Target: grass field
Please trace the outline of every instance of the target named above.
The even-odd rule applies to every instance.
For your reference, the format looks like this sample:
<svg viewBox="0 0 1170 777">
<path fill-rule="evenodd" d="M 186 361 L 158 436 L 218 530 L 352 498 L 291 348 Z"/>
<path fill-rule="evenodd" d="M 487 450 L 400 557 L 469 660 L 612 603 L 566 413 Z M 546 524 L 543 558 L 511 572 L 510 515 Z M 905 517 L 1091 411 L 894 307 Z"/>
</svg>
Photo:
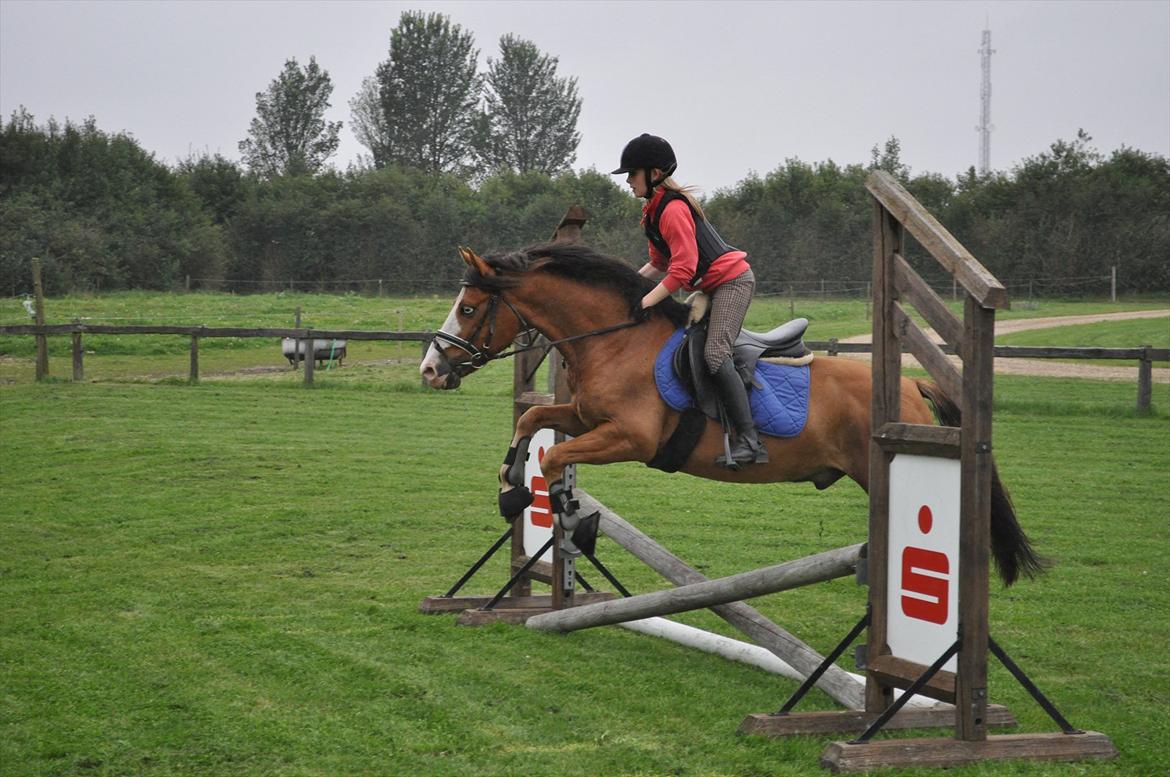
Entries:
<svg viewBox="0 0 1170 777">
<path fill-rule="evenodd" d="M 197 387 L 163 379 L 165 363 L 186 374 L 184 338 L 142 338 L 95 347 L 109 353 L 86 361 L 91 382 L 34 384 L 24 378 L 19 338 L 2 340 L 0 416 L 0 775 L 814 775 L 828 737 L 769 742 L 733 733 L 744 713 L 776 709 L 795 683 L 618 628 L 555 636 L 502 626 L 471 630 L 416 611 L 422 597 L 442 592 L 503 529 L 495 510 L 495 472 L 510 435 L 510 369 L 493 364 L 452 393 L 423 393 L 417 386 L 417 346 L 323 375 L 311 391 L 292 372 L 207 378 Z M 1170 425 L 1163 386 L 1156 387 L 1154 415 L 1136 417 L 1129 383 L 1001 377 L 996 384 L 996 452 L 1026 530 L 1055 565 L 1046 576 L 992 592 L 991 631 L 1077 726 L 1109 733 L 1123 755 L 1112 763 L 987 765 L 953 770 L 954 775 L 1158 775 L 1170 772 L 1170 565 L 1166 496 L 1170 478 Z M 808 485 L 738 487 L 667 475 L 634 464 L 582 469 L 582 487 L 712 577 L 864 540 L 866 496 L 846 482 L 820 494 Z M 357 298 L 284 299 L 193 295 L 158 304 L 151 323 L 193 302 L 192 323 L 215 325 L 214 311 L 237 324 L 285 326 L 300 303 L 311 326 L 431 328 L 443 319 L 449 300 L 390 302 Z M 821 649 L 828 649 L 861 614 L 865 591 L 846 579 L 753 601 L 764 613 Z M 861 302 L 797 303 L 818 329 L 811 337 L 844 336 L 865 328 Z M 1028 732 L 1055 728 L 997 665 L 992 672 L 991 699 L 1010 706 Z M 663 581 L 604 539 L 599 553 L 632 591 L 660 589 Z M 205 370 L 272 360 L 275 344 L 248 343 L 205 355 Z M 484 593 L 505 576 L 502 559 L 472 586 Z M 787 314 L 787 300 L 752 307 L 760 320 Z M 687 622 L 732 635 L 712 614 L 692 613 Z M 814 692 L 804 708 L 831 709 L 830 699 Z M 145 311 L 149 299 L 126 295 L 126 306 Z"/>
</svg>

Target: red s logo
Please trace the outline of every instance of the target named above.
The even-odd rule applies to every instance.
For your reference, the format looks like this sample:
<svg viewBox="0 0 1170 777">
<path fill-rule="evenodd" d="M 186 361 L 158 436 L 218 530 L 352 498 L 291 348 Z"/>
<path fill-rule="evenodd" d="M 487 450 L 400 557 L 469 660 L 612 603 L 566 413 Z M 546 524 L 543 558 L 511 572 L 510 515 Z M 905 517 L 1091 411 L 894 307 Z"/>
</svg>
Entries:
<svg viewBox="0 0 1170 777">
<path fill-rule="evenodd" d="M 903 613 L 908 617 L 936 624 L 945 624 L 948 618 L 949 594 L 949 559 L 944 553 L 916 547 L 906 547 L 902 553 L 901 604 Z M 922 505 L 918 513 L 918 527 L 923 534 L 929 534 L 933 525 L 933 515 L 928 505 Z"/>
<path fill-rule="evenodd" d="M 902 612 L 908 617 L 938 624 L 945 624 L 948 618 L 949 560 L 945 554 L 921 548 L 906 547 L 902 555 L 902 589 L 904 593 L 901 599 Z M 918 596 L 906 596 L 906 592 Z"/>
</svg>

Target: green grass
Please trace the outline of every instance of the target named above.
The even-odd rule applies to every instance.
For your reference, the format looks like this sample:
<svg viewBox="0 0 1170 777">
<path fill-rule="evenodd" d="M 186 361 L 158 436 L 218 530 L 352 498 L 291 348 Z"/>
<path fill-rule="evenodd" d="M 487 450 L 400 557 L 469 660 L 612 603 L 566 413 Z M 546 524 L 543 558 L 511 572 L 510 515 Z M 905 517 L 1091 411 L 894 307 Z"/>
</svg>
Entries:
<svg viewBox="0 0 1170 777">
<path fill-rule="evenodd" d="M 442 592 L 502 530 L 494 511 L 496 469 L 510 433 L 510 369 L 492 364 L 454 393 L 421 393 L 411 364 L 345 368 L 305 391 L 292 373 L 205 380 L 200 386 L 122 382 L 0 385 L 0 773 L 6 775 L 814 775 L 828 736 L 770 741 L 734 735 L 744 713 L 775 709 L 796 686 L 793 682 L 616 628 L 555 636 L 502 626 L 471 630 L 416 611 L 422 597 Z M 1123 754 L 1113 763 L 988 765 L 953 770 L 954 775 L 1149 775 L 1165 773 L 1170 749 L 1170 687 L 1166 495 L 1170 437 L 1163 386 L 1156 387 L 1154 416 L 1134 416 L 1132 387 L 1122 383 L 1001 377 L 997 382 L 996 451 L 1025 527 L 1056 566 L 1043 578 L 992 592 L 992 632 L 1076 725 L 1110 734 Z M 710 576 L 732 573 L 864 539 L 866 498 L 850 483 L 819 493 L 805 484 L 737 488 L 622 464 L 581 470 L 581 485 Z M 824 650 L 840 638 L 864 608 L 864 591 L 844 580 L 754 601 L 764 613 Z M 992 670 L 992 700 L 1009 705 L 1029 732 L 1055 729 L 1004 671 Z M 600 553 L 630 589 L 645 591 L 664 585 L 654 574 L 603 539 Z M 471 588 L 484 593 L 505 577 L 503 560 L 487 567 Z M 692 613 L 684 621 L 733 634 L 709 613 Z M 831 700 L 814 692 L 803 708 L 831 709 Z"/>
</svg>

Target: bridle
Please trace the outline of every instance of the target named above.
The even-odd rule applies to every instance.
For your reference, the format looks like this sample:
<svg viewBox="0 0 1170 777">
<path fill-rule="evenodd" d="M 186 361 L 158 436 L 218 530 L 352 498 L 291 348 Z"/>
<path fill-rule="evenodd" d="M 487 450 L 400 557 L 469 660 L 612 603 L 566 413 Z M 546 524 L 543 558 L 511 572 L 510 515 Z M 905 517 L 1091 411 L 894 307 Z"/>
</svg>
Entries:
<svg viewBox="0 0 1170 777">
<path fill-rule="evenodd" d="M 456 347 L 468 354 L 470 359 L 450 365 L 453 369 L 469 367 L 475 371 L 490 361 L 513 357 L 521 353 L 543 348 L 546 355 L 556 345 L 601 335 L 635 326 L 646 320 L 632 320 L 543 343 L 536 342 L 541 332 L 525 319 L 512 303 L 503 298 L 502 291 L 490 293 L 487 311 L 477 324 L 475 329 L 466 339 L 440 330 L 434 333 L 433 341 Z M 523 335 L 527 340 L 518 347 L 496 353 L 489 351 L 496 329 L 496 319 L 501 301 L 513 313 L 519 324 L 518 340 Z M 487 332 L 482 348 L 475 343 L 486 325 Z M 465 281 L 460 284 L 466 288 L 473 285 Z"/>
</svg>

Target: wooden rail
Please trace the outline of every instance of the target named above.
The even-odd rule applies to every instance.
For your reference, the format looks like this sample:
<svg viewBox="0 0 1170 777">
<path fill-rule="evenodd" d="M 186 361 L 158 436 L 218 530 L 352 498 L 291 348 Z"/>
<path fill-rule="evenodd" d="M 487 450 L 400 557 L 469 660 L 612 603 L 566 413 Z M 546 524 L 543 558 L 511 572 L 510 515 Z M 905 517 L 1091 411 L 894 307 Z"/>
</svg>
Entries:
<svg viewBox="0 0 1170 777">
<path fill-rule="evenodd" d="M 0 335 L 32 335 L 38 339 L 37 381 L 48 375 L 48 351 L 39 345 L 48 336 L 72 336 L 73 381 L 82 381 L 84 374 L 82 336 L 86 334 L 121 335 L 165 335 L 186 336 L 190 338 L 190 360 L 189 381 L 196 384 L 199 379 L 199 341 L 203 338 L 292 338 L 306 343 L 304 379 L 305 385 L 312 385 L 314 378 L 313 362 L 315 354 L 314 344 L 315 340 L 413 341 L 422 343 L 424 353 L 433 337 L 433 331 L 403 331 L 330 330 L 307 328 L 260 328 L 140 325 L 99 325 L 76 322 L 69 324 L 47 325 L 0 325 Z"/>
<path fill-rule="evenodd" d="M 167 335 L 191 337 L 190 364 L 190 380 L 197 383 L 199 375 L 198 341 L 202 338 L 230 337 L 243 338 L 293 338 L 310 342 L 314 339 L 344 339 L 362 341 L 413 341 L 428 344 L 433 336 L 431 331 L 382 331 L 299 328 L 264 328 L 142 325 L 102 325 L 76 322 L 68 324 L 38 325 L 34 324 L 0 325 L 0 335 L 35 336 L 39 341 L 48 336 L 68 336 L 72 337 L 73 379 L 80 382 L 84 376 L 82 336 L 87 334 L 116 335 Z M 1137 361 L 1139 365 L 1137 407 L 1142 412 L 1150 410 L 1152 391 L 1152 364 L 1156 361 L 1170 361 L 1170 348 L 1156 348 L 1145 346 L 1123 348 L 1109 347 L 994 346 L 994 355 L 998 358 L 1009 358 Z M 831 339 L 805 342 L 812 351 L 822 351 L 834 356 L 843 353 L 872 353 L 871 343 L 846 343 Z M 956 349 L 944 342 L 934 342 L 934 346 L 946 354 L 954 355 Z M 311 384 L 313 372 L 306 371 L 306 383 Z M 47 374 L 47 353 L 44 357 L 43 370 Z"/>
</svg>

